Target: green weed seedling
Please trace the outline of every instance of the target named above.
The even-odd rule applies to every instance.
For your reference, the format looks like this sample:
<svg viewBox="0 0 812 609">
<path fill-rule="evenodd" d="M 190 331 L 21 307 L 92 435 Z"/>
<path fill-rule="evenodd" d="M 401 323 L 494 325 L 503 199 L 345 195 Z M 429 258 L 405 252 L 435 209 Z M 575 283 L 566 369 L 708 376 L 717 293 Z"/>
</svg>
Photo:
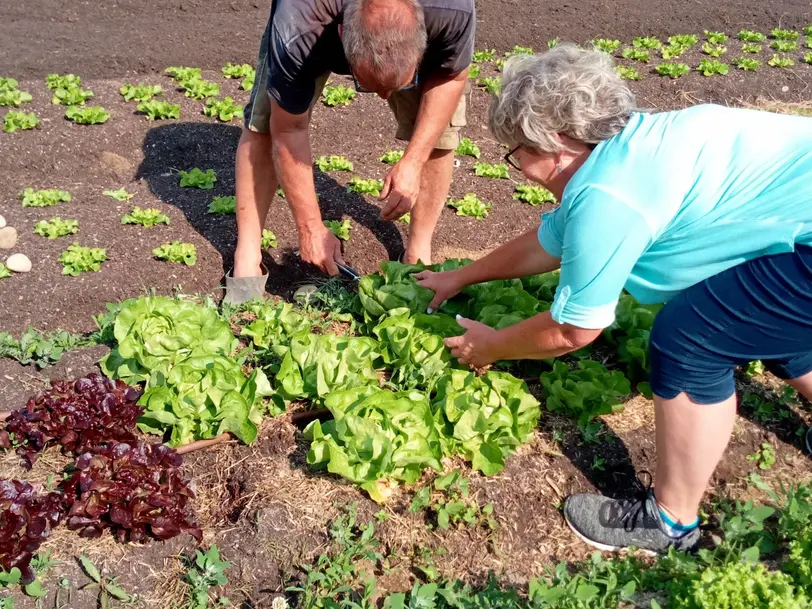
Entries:
<svg viewBox="0 0 812 609">
<path fill-rule="evenodd" d="M 135 196 L 133 193 L 129 193 L 123 186 L 117 190 L 107 190 L 103 191 L 103 195 L 107 196 L 114 199 L 118 201 L 128 201 Z"/>
<path fill-rule="evenodd" d="M 103 124 L 110 118 L 110 114 L 101 106 L 84 107 L 74 106 L 69 106 L 64 117 L 78 124 L 85 125 L 90 125 Z"/>
<path fill-rule="evenodd" d="M 501 90 L 501 79 L 497 77 L 485 77 L 479 78 L 476 82 L 477 86 L 485 89 L 488 94 L 497 95 Z"/>
<path fill-rule="evenodd" d="M 219 96 L 220 92 L 219 84 L 200 78 L 194 78 L 185 80 L 179 82 L 180 88 L 184 90 L 184 96 L 198 100 Z"/>
<path fill-rule="evenodd" d="M 647 36 L 645 37 L 638 37 L 634 39 L 632 43 L 633 47 L 643 49 L 654 49 L 662 47 L 662 42 L 657 38 L 653 36 Z"/>
<path fill-rule="evenodd" d="M 618 74 L 622 79 L 627 80 L 632 80 L 637 81 L 642 79 L 641 75 L 638 70 L 634 68 L 629 66 L 617 65 L 615 69 Z"/>
<path fill-rule="evenodd" d="M 776 545 L 773 533 L 766 528 L 765 522 L 774 515 L 776 511 L 773 507 L 762 505 L 755 505 L 753 501 L 748 501 L 744 503 L 738 502 L 732 504 L 725 502 L 720 503 L 718 510 L 720 514 L 719 525 L 723 533 L 723 549 L 727 552 L 736 555 L 745 550 L 765 554 L 774 550 Z"/>
<path fill-rule="evenodd" d="M 480 77 L 481 73 L 481 66 L 474 64 L 469 67 L 468 74 L 468 78 L 474 81 Z"/>
<path fill-rule="evenodd" d="M 475 50 L 473 54 L 473 62 L 478 63 L 492 62 L 496 57 L 496 49 L 485 49 L 483 50 Z"/>
<path fill-rule="evenodd" d="M 13 359 L 22 365 L 34 364 L 41 369 L 58 362 L 65 352 L 85 346 L 89 342 L 79 334 L 73 334 L 63 330 L 57 330 L 47 334 L 30 327 L 21 336 L 19 341 L 9 334 L 4 332 L 0 332 L 0 357 L 7 357 Z"/>
<path fill-rule="evenodd" d="M 477 159 L 480 158 L 480 149 L 471 139 L 467 138 L 462 138 L 458 146 L 455 151 L 456 154 L 466 156 L 470 156 Z"/>
<path fill-rule="evenodd" d="M 376 197 L 380 196 L 383 185 L 383 180 L 371 178 L 369 179 L 363 179 L 356 176 L 349 180 L 347 191 L 349 192 L 361 194 L 367 194 Z"/>
<path fill-rule="evenodd" d="M 122 216 L 121 224 L 129 224 L 140 225 L 147 228 L 160 224 L 169 224 L 171 219 L 159 210 L 154 208 L 149 208 L 143 209 L 139 206 L 134 206 L 130 213 Z"/>
<path fill-rule="evenodd" d="M 242 116 L 243 106 L 235 103 L 234 99 L 229 96 L 221 100 L 214 99 L 210 98 L 206 100 L 203 110 L 204 115 L 212 118 L 216 118 L 222 122 L 230 122 L 234 117 Z"/>
<path fill-rule="evenodd" d="M 4 279 L 8 278 L 12 276 L 12 273 L 4 263 L 0 263 L 0 279 Z"/>
<path fill-rule="evenodd" d="M 629 59 L 646 63 L 650 60 L 650 51 L 646 49 L 631 47 L 626 47 L 622 52 L 622 57 Z"/>
<path fill-rule="evenodd" d="M 225 66 L 221 70 L 225 78 L 234 79 L 242 79 L 255 74 L 254 68 L 248 64 L 241 64 L 235 65 L 228 61 Z"/>
<path fill-rule="evenodd" d="M 192 168 L 190 171 L 179 171 L 180 178 L 179 187 L 184 187 L 197 188 L 207 190 L 213 189 L 217 179 L 216 175 L 213 169 L 207 169 L 205 172 L 198 168 Z"/>
<path fill-rule="evenodd" d="M 98 590 L 99 594 L 98 599 L 98 605 L 103 609 L 107 609 L 112 601 L 118 601 L 123 604 L 135 604 L 138 598 L 129 594 L 122 587 L 118 585 L 115 578 L 111 578 L 104 576 L 85 554 L 80 556 L 79 561 L 83 571 L 92 581 L 81 588 L 84 590 Z"/>
<path fill-rule="evenodd" d="M 719 45 L 725 43 L 729 37 L 725 33 L 721 32 L 704 30 L 704 33 L 709 43 L 715 45 Z"/>
<path fill-rule="evenodd" d="M 324 221 L 324 225 L 339 239 L 343 241 L 348 241 L 350 238 L 350 232 L 352 228 L 351 221 L 348 217 L 341 221 L 335 220 L 330 220 Z"/>
<path fill-rule="evenodd" d="M 64 236 L 79 233 L 78 221 L 74 220 L 64 220 L 59 217 L 55 217 L 50 220 L 40 220 L 35 226 L 34 233 L 52 240 Z"/>
<path fill-rule="evenodd" d="M 415 495 L 410 506 L 410 511 L 414 513 L 426 509 L 430 512 L 436 522 L 437 527 L 444 530 L 466 526 L 474 526 L 485 525 L 491 530 L 495 530 L 497 524 L 492 516 L 494 507 L 490 503 L 480 509 L 479 505 L 470 496 L 470 480 L 462 475 L 459 469 L 455 469 L 450 473 L 434 480 L 432 487 L 423 487 Z"/>
<path fill-rule="evenodd" d="M 738 39 L 744 42 L 751 43 L 758 43 L 763 41 L 767 38 L 765 34 L 750 30 L 741 30 L 737 35 Z"/>
<path fill-rule="evenodd" d="M 263 229 L 261 237 L 261 247 L 264 249 L 268 249 L 277 247 L 278 239 L 274 232 L 268 229 Z"/>
<path fill-rule="evenodd" d="M 321 156 L 316 159 L 315 164 L 318 169 L 323 172 L 334 171 L 353 171 L 354 167 L 352 162 L 344 157 L 339 155 L 331 155 L 327 156 Z"/>
<path fill-rule="evenodd" d="M 210 605 L 211 589 L 220 586 L 224 586 L 229 582 L 224 572 L 231 566 L 232 562 L 222 560 L 219 549 L 215 544 L 207 551 L 196 550 L 195 559 L 185 558 L 186 573 L 183 580 L 190 586 L 190 599 L 186 609 L 207 609 Z M 225 605 L 222 597 L 217 601 L 220 606 Z"/>
<path fill-rule="evenodd" d="M 702 48 L 704 53 L 712 57 L 717 58 L 726 53 L 727 51 L 727 47 L 723 45 L 715 45 L 708 42 L 704 43 Z"/>
<path fill-rule="evenodd" d="M 0 106 L 13 106 L 18 107 L 22 104 L 31 102 L 33 98 L 29 93 L 21 91 L 15 89 L 6 91 L 0 89 Z"/>
<path fill-rule="evenodd" d="M 23 207 L 43 207 L 54 206 L 61 202 L 70 202 L 72 198 L 69 192 L 56 189 L 51 189 L 35 190 L 32 188 L 26 188 L 19 195 Z"/>
<path fill-rule="evenodd" d="M 812 36 L 812 24 L 809 24 L 803 28 L 803 31 L 804 35 L 808 36 Z"/>
<path fill-rule="evenodd" d="M 705 76 L 709 77 L 713 75 L 724 75 L 728 74 L 729 69 L 728 65 L 717 60 L 711 60 L 704 58 L 700 62 L 697 70 Z"/>
<path fill-rule="evenodd" d="M 687 64 L 681 63 L 660 63 L 656 69 L 658 73 L 663 76 L 667 76 L 673 79 L 678 78 L 690 72 L 690 68 Z"/>
<path fill-rule="evenodd" d="M 187 266 L 194 266 L 197 260 L 196 253 L 196 247 L 190 243 L 185 243 L 178 240 L 164 244 L 152 250 L 153 256 L 157 259 L 172 262 L 184 263 Z"/>
<path fill-rule="evenodd" d="M 756 54 L 761 52 L 762 46 L 758 44 L 742 44 L 742 52 L 747 53 Z"/>
<path fill-rule="evenodd" d="M 621 45 L 621 41 L 617 40 L 599 38 L 592 41 L 592 44 L 595 49 L 602 51 L 606 53 L 611 54 L 615 53 Z"/>
<path fill-rule="evenodd" d="M 804 63 L 811 64 L 812 64 L 812 52 L 810 52 L 805 54 L 803 59 Z"/>
<path fill-rule="evenodd" d="M 473 166 L 474 172 L 477 177 L 484 177 L 492 179 L 510 179 L 508 164 L 492 164 L 481 162 L 475 162 Z"/>
<path fill-rule="evenodd" d="M 769 443 L 763 443 L 760 450 L 756 451 L 754 454 L 746 456 L 747 460 L 756 463 L 761 470 L 768 470 L 772 468 L 776 461 L 774 449 Z"/>
<path fill-rule="evenodd" d="M 768 65 L 772 67 L 783 68 L 788 68 L 794 66 L 795 61 L 788 57 L 784 57 L 774 54 L 772 58 L 768 61 Z"/>
<path fill-rule="evenodd" d="M 403 150 L 388 150 L 380 157 L 380 161 L 386 164 L 393 165 L 399 162 L 403 156 L 404 152 Z"/>
<path fill-rule="evenodd" d="M 673 46 L 690 47 L 695 46 L 698 42 L 698 37 L 693 34 L 683 34 L 679 35 L 673 35 L 668 38 L 668 43 Z"/>
<path fill-rule="evenodd" d="M 300 594 L 297 606 L 309 609 L 332 609 L 340 607 L 359 609 L 371 609 L 372 605 L 369 601 L 375 589 L 374 574 L 364 570 L 362 565 L 369 562 L 378 563 L 382 558 L 378 550 L 380 544 L 375 538 L 375 529 L 373 523 L 361 524 L 357 523 L 357 511 L 355 506 L 350 506 L 333 521 L 329 529 L 330 545 L 328 551 L 321 554 L 314 564 L 300 566 L 304 576 L 299 585 L 288 587 L 285 591 Z"/>
<path fill-rule="evenodd" d="M 137 85 L 125 84 L 120 89 L 120 93 L 123 97 L 125 101 L 145 102 L 150 100 L 154 97 L 162 94 L 163 90 L 160 85 L 147 85 L 140 83 Z"/>
<path fill-rule="evenodd" d="M 84 272 L 99 272 L 102 263 L 107 259 L 105 248 L 91 248 L 72 243 L 60 256 L 59 261 L 63 266 L 62 275 L 77 276 Z"/>
<path fill-rule="evenodd" d="M 208 209 L 208 214 L 227 215 L 236 213 L 236 198 L 233 194 L 232 196 L 215 196 L 210 203 Z"/>
<path fill-rule="evenodd" d="M 793 40 L 774 40 L 770 45 L 772 49 L 781 52 L 790 52 L 794 51 L 798 49 L 798 42 Z"/>
<path fill-rule="evenodd" d="M 341 85 L 336 86 L 325 86 L 322 95 L 322 100 L 325 105 L 330 107 L 334 107 L 339 105 L 348 106 L 356 96 L 356 91 L 352 88 Z"/>
<path fill-rule="evenodd" d="M 23 590 L 26 595 L 39 599 L 43 598 L 47 595 L 47 591 L 42 583 L 42 579 L 49 569 L 61 563 L 50 558 L 50 552 L 47 551 L 42 554 L 38 554 L 34 556 L 31 562 L 31 566 L 35 573 L 35 578 L 32 582 L 23 585 Z"/>
<path fill-rule="evenodd" d="M 40 121 L 35 113 L 25 113 L 13 110 L 9 110 L 4 117 L 3 133 L 13 133 L 19 130 L 29 130 L 34 129 L 40 126 Z"/>
<path fill-rule="evenodd" d="M 747 71 L 757 71 L 760 66 L 762 62 L 758 59 L 745 57 L 741 57 L 734 60 L 734 65 L 738 68 Z"/>
<path fill-rule="evenodd" d="M 750 392 L 743 392 L 741 395 L 741 402 L 742 406 L 750 410 L 755 418 L 762 423 L 767 423 L 776 422 L 790 417 L 793 413 L 788 408 L 784 408 L 774 402 L 764 399 L 757 394 Z"/>
<path fill-rule="evenodd" d="M 88 90 L 83 90 L 78 87 L 62 88 L 61 87 L 54 90 L 52 97 L 51 103 L 55 105 L 64 105 L 68 106 L 81 105 L 94 96 L 93 92 Z"/>
<path fill-rule="evenodd" d="M 556 203 L 556 198 L 550 191 L 543 187 L 537 185 L 517 184 L 513 195 L 513 199 L 525 202 L 535 207 L 544 203 Z"/>
<path fill-rule="evenodd" d="M 482 220 L 487 216 L 490 209 L 492 209 L 492 204 L 483 202 L 477 197 L 475 193 L 466 193 L 462 199 L 458 200 L 449 200 L 448 205 L 456 210 L 457 216 L 465 216 L 472 217 L 478 220 Z"/>
<path fill-rule="evenodd" d="M 405 224 L 410 224 L 411 220 L 410 212 L 409 214 L 408 212 L 396 220 Z"/>
<path fill-rule="evenodd" d="M 548 50 L 552 49 L 559 45 L 561 41 L 560 37 L 556 37 L 547 41 L 547 46 Z"/>
<path fill-rule="evenodd" d="M 53 73 L 46 75 L 46 84 L 49 90 L 55 90 L 60 88 L 64 89 L 79 88 L 81 87 L 81 78 L 73 74 L 60 75 Z"/>
<path fill-rule="evenodd" d="M 770 35 L 773 39 L 787 41 L 798 41 L 800 37 L 800 33 L 796 31 L 787 29 L 777 28 L 773 28 L 770 33 Z"/>
<path fill-rule="evenodd" d="M 180 119 L 180 104 L 172 104 L 166 101 L 158 100 L 153 99 L 145 102 L 140 102 L 137 107 L 137 111 L 146 115 L 148 120 L 155 120 Z"/>
</svg>

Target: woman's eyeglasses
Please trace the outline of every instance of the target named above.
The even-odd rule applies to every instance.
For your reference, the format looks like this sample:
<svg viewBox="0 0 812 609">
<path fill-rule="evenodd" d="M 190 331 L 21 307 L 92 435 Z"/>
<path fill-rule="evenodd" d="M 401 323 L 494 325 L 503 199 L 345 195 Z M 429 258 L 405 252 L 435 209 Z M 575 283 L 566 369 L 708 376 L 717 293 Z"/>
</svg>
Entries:
<svg viewBox="0 0 812 609">
<path fill-rule="evenodd" d="M 375 91 L 359 84 L 354 74 L 352 74 L 355 90 L 360 93 L 374 93 Z M 399 90 L 403 91 L 413 89 L 418 86 L 419 78 L 418 73 L 416 70 L 412 82 L 401 88 Z"/>
<path fill-rule="evenodd" d="M 521 145 L 517 145 L 506 154 L 504 158 L 505 162 L 509 164 L 513 167 L 519 171 L 521 171 L 521 166 L 519 162 L 515 156 L 515 154 L 521 147 Z"/>
</svg>

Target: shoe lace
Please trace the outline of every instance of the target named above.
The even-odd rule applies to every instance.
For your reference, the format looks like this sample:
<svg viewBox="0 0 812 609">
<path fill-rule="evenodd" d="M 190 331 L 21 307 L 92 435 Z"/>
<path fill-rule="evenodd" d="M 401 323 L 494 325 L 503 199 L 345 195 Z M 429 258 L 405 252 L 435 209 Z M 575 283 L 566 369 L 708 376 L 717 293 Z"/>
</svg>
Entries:
<svg viewBox="0 0 812 609">
<path fill-rule="evenodd" d="M 623 525 L 624 529 L 628 532 L 632 532 L 636 527 L 641 515 L 645 515 L 645 506 L 649 496 L 650 491 L 653 485 L 653 479 L 650 473 L 644 470 L 638 473 L 635 479 L 633 491 L 634 497 L 630 499 L 618 501 L 614 507 L 615 514 L 613 519 Z"/>
</svg>

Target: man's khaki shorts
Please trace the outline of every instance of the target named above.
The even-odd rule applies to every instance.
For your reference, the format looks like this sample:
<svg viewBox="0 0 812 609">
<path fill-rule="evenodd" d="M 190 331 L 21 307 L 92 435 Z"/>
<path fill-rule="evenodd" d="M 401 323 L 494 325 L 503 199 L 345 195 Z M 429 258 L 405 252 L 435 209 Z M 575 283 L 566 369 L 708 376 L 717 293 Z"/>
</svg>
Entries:
<svg viewBox="0 0 812 609">
<path fill-rule="evenodd" d="M 244 110 L 244 127 L 252 131 L 262 133 L 269 133 L 270 123 L 271 102 L 267 84 L 268 75 L 267 52 L 270 23 L 266 27 L 259 49 L 256 77 L 249 101 Z M 414 131 L 421 97 L 421 90 L 416 88 L 394 92 L 387 101 L 397 121 L 396 139 L 409 141 Z M 448 124 L 435 145 L 435 149 L 448 150 L 456 149 L 460 141 L 460 129 L 466 125 L 466 97 L 470 90 L 470 82 L 467 82 L 464 92 Z M 315 93 L 310 105 L 310 112 L 319 99 L 330 75 L 326 72 L 316 80 Z"/>
</svg>

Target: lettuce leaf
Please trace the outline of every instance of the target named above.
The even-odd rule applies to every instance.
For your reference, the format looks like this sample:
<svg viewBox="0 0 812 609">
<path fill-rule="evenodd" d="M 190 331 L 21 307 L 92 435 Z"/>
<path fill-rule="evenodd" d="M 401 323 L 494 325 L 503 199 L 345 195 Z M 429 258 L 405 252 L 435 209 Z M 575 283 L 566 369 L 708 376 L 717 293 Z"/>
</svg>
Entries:
<svg viewBox="0 0 812 609">
<path fill-rule="evenodd" d="M 445 455 L 459 454 L 472 461 L 472 467 L 486 475 L 493 475 L 504 468 L 504 459 L 531 436 L 540 416 L 540 404 L 529 392 L 525 383 L 509 374 L 491 371 L 478 378 L 472 371 L 452 370 L 438 381 L 436 394 L 432 402 L 436 422 Z"/>
<path fill-rule="evenodd" d="M 275 380 L 275 386 L 279 394 L 286 400 L 302 398 L 322 398 L 334 391 L 368 385 L 378 385 L 378 376 L 374 364 L 380 357 L 379 346 L 375 340 L 367 337 L 347 337 L 331 334 L 317 335 L 303 331 L 291 336 L 289 350 L 285 354 Z"/>
<path fill-rule="evenodd" d="M 375 387 L 361 387 L 332 393 L 325 399 L 325 405 L 335 418 L 322 424 L 317 419 L 305 429 L 305 437 L 312 442 L 307 458 L 309 464 L 342 476 L 361 486 L 374 501 L 384 502 L 393 482 L 415 483 L 427 467 L 441 472 L 441 446 L 429 403 L 424 394 L 415 391 L 394 393 Z"/>
</svg>

